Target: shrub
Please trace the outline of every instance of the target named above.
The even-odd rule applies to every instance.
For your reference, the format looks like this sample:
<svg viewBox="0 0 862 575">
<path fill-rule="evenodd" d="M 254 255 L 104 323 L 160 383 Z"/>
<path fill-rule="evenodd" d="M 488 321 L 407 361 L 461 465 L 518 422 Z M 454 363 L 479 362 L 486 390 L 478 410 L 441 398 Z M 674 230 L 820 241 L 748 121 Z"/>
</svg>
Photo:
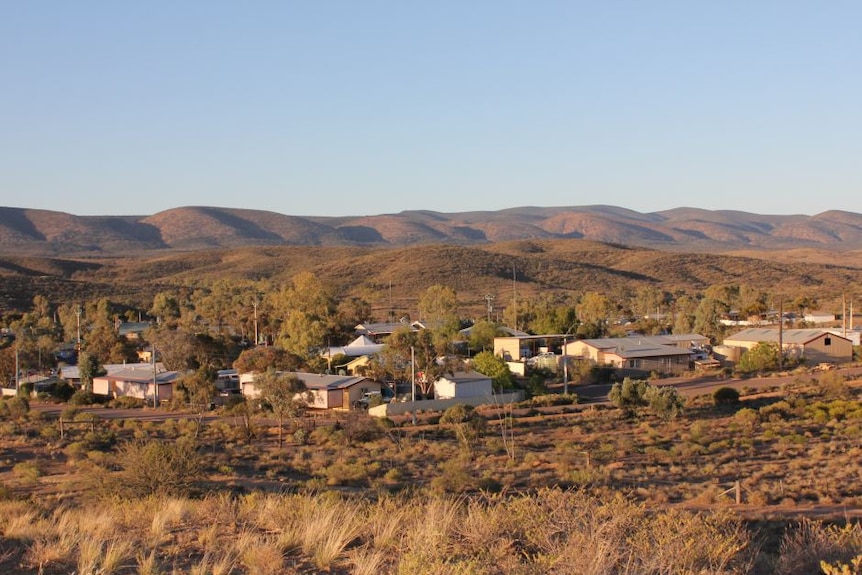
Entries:
<svg viewBox="0 0 862 575">
<path fill-rule="evenodd" d="M 86 390 L 78 390 L 69 398 L 68 403 L 70 405 L 74 405 L 78 406 L 85 405 L 90 405 L 97 403 L 97 399 L 95 395 L 90 391 Z"/>
<path fill-rule="evenodd" d="M 713 398 L 715 405 L 719 406 L 724 405 L 734 405 L 739 403 L 740 399 L 740 394 L 736 389 L 728 387 L 722 387 L 713 392 Z"/>
<path fill-rule="evenodd" d="M 142 408 L 146 405 L 145 399 L 128 396 L 121 396 L 112 400 L 109 405 L 112 407 L 127 409 Z"/>
<path fill-rule="evenodd" d="M 644 399 L 647 401 L 650 408 L 657 416 L 667 420 L 677 417 L 682 411 L 684 406 L 684 400 L 676 388 L 669 386 L 648 386 L 644 394 Z"/>
<path fill-rule="evenodd" d="M 118 462 L 122 469 L 120 486 L 126 495 L 137 497 L 152 495 L 181 495 L 189 492 L 200 476 L 202 467 L 202 460 L 193 441 L 187 439 L 171 442 L 153 441 L 134 441 L 123 446 L 119 455 Z"/>
<path fill-rule="evenodd" d="M 451 426 L 463 448 L 469 449 L 480 436 L 485 427 L 486 423 L 485 419 L 478 415 L 472 407 L 462 404 L 457 404 L 447 409 L 440 418 L 440 424 Z"/>
<path fill-rule="evenodd" d="M 8 415 L 10 418 L 18 420 L 23 419 L 30 410 L 29 402 L 26 397 L 20 396 L 14 396 L 2 402 L 3 406 L 2 412 L 0 413 Z"/>
<path fill-rule="evenodd" d="M 29 483 L 35 482 L 43 473 L 36 463 L 29 461 L 24 462 L 20 462 L 15 464 L 12 471 L 15 476 Z"/>
<path fill-rule="evenodd" d="M 622 383 L 614 383 L 608 394 L 609 401 L 616 407 L 622 410 L 627 414 L 632 414 L 637 408 L 647 405 L 647 401 L 645 398 L 646 391 L 649 384 L 643 380 L 633 380 L 627 377 Z"/>
</svg>

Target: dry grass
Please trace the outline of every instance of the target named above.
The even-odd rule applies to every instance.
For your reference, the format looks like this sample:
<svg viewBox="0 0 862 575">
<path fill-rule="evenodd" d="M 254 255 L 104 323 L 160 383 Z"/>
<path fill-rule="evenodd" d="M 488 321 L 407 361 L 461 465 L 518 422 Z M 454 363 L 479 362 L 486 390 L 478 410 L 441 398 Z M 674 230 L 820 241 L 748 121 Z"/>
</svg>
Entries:
<svg viewBox="0 0 862 575">
<path fill-rule="evenodd" d="M 338 574 L 507 574 L 660 575 L 794 575 L 815 572 L 820 560 L 847 562 L 862 551 L 860 526 L 838 527 L 807 521 L 784 534 L 780 555 L 767 570 L 755 534 L 731 511 L 693 512 L 677 508 L 657 510 L 619 498 L 601 499 L 579 492 L 548 489 L 530 495 L 469 497 L 394 496 L 373 501 L 332 495 L 248 495 L 235 502 L 244 512 L 234 519 L 218 513 L 214 520 L 205 516 L 212 500 L 172 500 L 159 517 L 182 511 L 184 528 L 159 532 L 164 540 L 158 547 L 151 547 L 153 514 L 141 514 L 137 521 L 129 520 L 131 510 L 139 509 L 139 502 L 113 502 L 60 510 L 39 526 L 44 534 L 31 539 L 13 539 L 27 552 L 21 566 L 53 572 L 154 574 L 169 571 L 221 575 L 327 572 Z M 3 525 L 14 526 L 47 516 L 28 506 L 7 506 Z M 277 525 L 307 527 L 297 546 L 285 549 Z M 193 536 L 213 529 L 221 533 L 218 550 L 210 549 L 212 536 Z M 92 528 L 96 519 L 104 522 L 97 537 L 84 536 L 83 527 Z M 4 531 L 2 542 L 12 542 L 11 531 Z M 233 531 L 233 521 L 240 521 L 240 530 Z"/>
</svg>

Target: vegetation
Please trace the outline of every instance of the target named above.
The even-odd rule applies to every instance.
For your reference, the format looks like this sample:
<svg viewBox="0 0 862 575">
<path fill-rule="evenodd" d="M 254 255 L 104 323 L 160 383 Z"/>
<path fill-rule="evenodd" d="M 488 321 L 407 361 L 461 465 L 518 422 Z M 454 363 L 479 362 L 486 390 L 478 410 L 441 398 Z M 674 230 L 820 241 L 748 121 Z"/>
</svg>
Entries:
<svg viewBox="0 0 862 575">
<path fill-rule="evenodd" d="M 406 326 L 391 335 L 385 352 L 368 366 L 368 374 L 384 381 L 416 381 L 423 395 L 437 377 L 463 367 L 456 355 L 466 317 L 480 317 L 468 342 L 474 368 L 492 378 L 499 390 L 516 384 L 506 364 L 486 349 L 501 326 L 586 336 L 697 330 L 718 340 L 724 329 L 718 321 L 730 308 L 757 316 L 770 309 L 767 288 L 797 289 L 800 310 L 822 303 L 808 293 L 811 274 L 821 274 L 820 292 L 862 278 L 853 268 L 843 269 L 840 282 L 826 277 L 836 271 L 804 269 L 807 280 L 776 281 L 787 270 L 760 260 L 665 254 L 578 242 L 526 242 L 476 248 L 425 246 L 409 250 L 370 250 L 342 258 L 339 252 L 246 251 L 238 274 L 223 274 L 230 252 L 198 254 L 196 263 L 179 254 L 126 269 L 107 262 L 99 273 L 118 277 L 113 294 L 93 283 L 93 296 L 77 304 L 55 294 L 36 296 L 29 307 L 6 314 L 0 346 L 0 373 L 7 382 L 17 353 L 24 368 L 37 372 L 60 344 L 82 340 L 79 358 L 85 385 L 61 413 L 70 424 L 61 434 L 54 419 L 22 397 L 0 400 L 0 571 L 80 572 L 391 573 L 691 573 L 778 575 L 852 569 L 861 549 L 858 524 L 795 524 L 800 515 L 777 519 L 787 532 L 764 541 L 748 519 L 763 519 L 766 509 L 858 509 L 861 414 L 857 382 L 832 372 L 762 395 L 728 389 L 685 402 L 675 387 L 630 378 L 613 385 L 608 396 L 617 410 L 577 406 L 581 383 L 615 377 L 613 370 L 595 370 L 585 362 L 570 363 L 571 394 L 559 393 L 559 374 L 535 371 L 524 385 L 532 397 L 518 406 L 453 407 L 443 413 L 422 413 L 379 422 L 362 413 L 330 414 L 329 421 L 303 417 L 301 380 L 278 371 L 324 371 L 320 347 L 347 341 L 356 323 L 418 317 L 432 328 L 416 332 Z M 153 420 L 101 419 L 88 383 L 106 364 L 134 359 L 134 352 L 154 346 L 166 367 L 187 370 L 170 414 L 163 409 Z M 256 373 L 261 402 L 236 401 L 204 419 L 215 370 L 231 366 Z M 741 369 L 753 373 L 777 368 L 777 350 L 766 347 L 745 353 Z M 483 296 L 510 288 L 513 261 L 519 273 L 514 297 L 494 315 Z M 134 343 L 119 337 L 115 325 L 142 317 L 154 324 Z M 726 491 L 738 482 L 742 504 L 730 511 Z M 119 294 L 124 278 L 147 288 Z M 447 261 L 448 266 L 422 266 L 423 261 Z M 267 345 L 249 346 L 250 337 Z"/>
</svg>

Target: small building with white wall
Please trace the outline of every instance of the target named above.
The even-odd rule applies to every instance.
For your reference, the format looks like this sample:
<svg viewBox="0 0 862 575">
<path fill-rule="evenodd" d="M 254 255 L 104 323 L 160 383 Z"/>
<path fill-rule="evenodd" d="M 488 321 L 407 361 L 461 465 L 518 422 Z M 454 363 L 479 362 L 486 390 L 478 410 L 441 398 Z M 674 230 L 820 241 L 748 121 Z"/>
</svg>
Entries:
<svg viewBox="0 0 862 575">
<path fill-rule="evenodd" d="M 434 384 L 434 389 L 435 399 L 452 399 L 486 397 L 491 397 L 493 394 L 493 386 L 491 378 L 474 371 L 468 372 L 457 372 L 454 374 L 441 377 Z"/>
</svg>

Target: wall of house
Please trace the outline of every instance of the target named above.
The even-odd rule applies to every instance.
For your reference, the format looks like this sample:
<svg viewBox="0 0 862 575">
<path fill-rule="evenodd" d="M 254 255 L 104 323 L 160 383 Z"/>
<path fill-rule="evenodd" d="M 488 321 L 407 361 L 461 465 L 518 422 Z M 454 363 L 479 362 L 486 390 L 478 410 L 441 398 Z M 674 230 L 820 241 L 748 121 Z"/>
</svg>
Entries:
<svg viewBox="0 0 862 575">
<path fill-rule="evenodd" d="M 521 359 L 520 350 L 520 346 L 521 342 L 520 338 L 514 337 L 496 337 L 494 340 L 494 354 L 508 361 L 517 361 Z"/>
<path fill-rule="evenodd" d="M 628 376 L 637 376 L 654 372 L 668 374 L 675 374 L 682 373 L 690 369 L 689 357 L 684 355 L 679 356 L 651 357 L 625 360 L 618 356 L 608 356 L 609 361 L 621 370 L 620 375 L 626 376 L 624 372 L 628 372 Z"/>
<path fill-rule="evenodd" d="M 490 396 L 467 398 L 424 400 L 413 402 L 393 402 L 368 409 L 369 414 L 376 417 L 386 417 L 394 415 L 401 415 L 415 411 L 444 411 L 454 405 L 461 404 L 473 406 L 492 404 L 508 404 L 523 401 L 524 397 L 523 391 Z"/>
<path fill-rule="evenodd" d="M 602 353 L 596 348 L 587 344 L 582 341 L 569 342 L 565 347 L 565 354 L 568 356 L 572 356 L 584 358 L 590 360 L 598 365 L 603 365 L 607 363 L 604 358 Z"/>
<path fill-rule="evenodd" d="M 852 346 L 852 342 L 841 337 L 835 336 L 831 334 L 826 334 L 805 345 L 803 355 L 807 364 L 828 363 L 846 363 L 852 361 L 853 351 Z"/>
<path fill-rule="evenodd" d="M 493 392 L 493 386 L 490 379 L 474 380 L 458 383 L 444 378 L 437 381 L 434 386 L 436 399 L 443 399 L 464 398 L 490 396 Z"/>
<path fill-rule="evenodd" d="M 380 392 L 382 387 L 380 383 L 369 379 L 353 385 L 347 388 L 349 400 L 347 405 L 341 407 L 348 407 L 353 405 L 357 401 L 361 400 L 366 392 Z M 339 392 L 343 392 L 343 390 L 339 390 Z"/>
</svg>

